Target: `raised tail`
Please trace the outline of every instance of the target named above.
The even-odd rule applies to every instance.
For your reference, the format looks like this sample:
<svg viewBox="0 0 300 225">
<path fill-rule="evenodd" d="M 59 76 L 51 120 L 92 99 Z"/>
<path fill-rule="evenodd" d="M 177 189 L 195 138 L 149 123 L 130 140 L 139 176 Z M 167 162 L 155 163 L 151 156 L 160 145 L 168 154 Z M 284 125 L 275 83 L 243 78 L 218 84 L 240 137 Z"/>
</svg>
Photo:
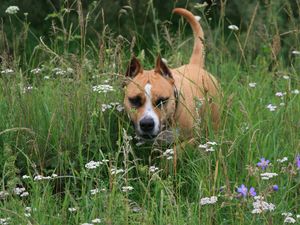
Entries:
<svg viewBox="0 0 300 225">
<path fill-rule="evenodd" d="M 204 36 L 202 28 L 199 23 L 191 12 L 183 8 L 176 8 L 172 10 L 174 11 L 172 12 L 182 16 L 186 19 L 192 28 L 194 36 L 194 45 L 192 54 L 190 60 L 189 64 L 197 64 L 201 66 L 202 67 L 204 67 L 204 58 L 205 56 L 204 51 L 204 47 L 203 43 L 204 41 Z"/>
</svg>

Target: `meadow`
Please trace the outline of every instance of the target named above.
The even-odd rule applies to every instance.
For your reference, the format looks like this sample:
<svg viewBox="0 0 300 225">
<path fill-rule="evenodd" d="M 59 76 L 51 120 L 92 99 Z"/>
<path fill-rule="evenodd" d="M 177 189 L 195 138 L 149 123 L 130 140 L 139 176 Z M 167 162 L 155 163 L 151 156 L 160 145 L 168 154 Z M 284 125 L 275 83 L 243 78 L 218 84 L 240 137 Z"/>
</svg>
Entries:
<svg viewBox="0 0 300 225">
<path fill-rule="evenodd" d="M 233 24 L 230 17 L 226 15 L 226 1 L 220 0 L 218 17 L 207 17 L 203 5 L 195 3 L 185 5 L 196 15 L 200 16 L 206 39 L 206 68 L 220 80 L 223 93 L 222 102 L 222 122 L 219 132 L 208 132 L 201 122 L 195 121 L 195 144 L 186 144 L 177 151 L 177 165 L 175 170 L 173 146 L 162 142 L 144 142 L 136 137 L 132 126 L 122 106 L 124 74 L 132 54 L 136 55 L 146 68 L 151 69 L 159 52 L 172 68 L 187 62 L 192 51 L 193 39 L 190 28 L 182 18 L 171 14 L 172 8 L 163 15 L 169 15 L 169 20 L 160 20 L 156 4 L 152 1 L 147 2 L 145 12 L 147 30 L 135 26 L 140 18 L 135 17 L 135 7 L 129 3 L 119 8 L 119 20 L 131 21 L 131 33 L 123 34 L 113 29 L 104 21 L 105 11 L 97 11 L 103 2 L 94 2 L 85 13 L 79 0 L 48 15 L 52 22 L 48 36 L 38 36 L 31 28 L 28 16 L 31 12 L 21 13 L 22 9 L 16 6 L 4 10 L 0 31 L 0 224 L 189 224 L 300 224 L 300 26 L 300 1 L 250 1 L 249 12 L 239 24 Z M 95 21 L 104 23 L 97 31 L 92 25 Z M 178 147 L 184 140 L 179 139 L 174 141 Z M 71 20 L 70 13 L 77 18 Z M 34 46 L 28 39 L 34 39 Z"/>
</svg>

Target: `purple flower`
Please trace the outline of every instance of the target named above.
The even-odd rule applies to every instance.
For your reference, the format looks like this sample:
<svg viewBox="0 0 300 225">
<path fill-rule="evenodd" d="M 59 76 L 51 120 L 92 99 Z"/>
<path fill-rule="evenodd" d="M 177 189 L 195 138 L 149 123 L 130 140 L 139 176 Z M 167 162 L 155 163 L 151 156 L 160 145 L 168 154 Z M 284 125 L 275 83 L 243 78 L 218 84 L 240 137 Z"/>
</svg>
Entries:
<svg viewBox="0 0 300 225">
<path fill-rule="evenodd" d="M 278 185 L 273 185 L 272 187 L 273 191 L 278 191 L 279 189 Z"/>
<path fill-rule="evenodd" d="M 296 158 L 296 165 L 299 170 L 300 168 L 300 156 L 299 154 Z"/>
<path fill-rule="evenodd" d="M 256 166 L 261 167 L 262 170 L 265 170 L 267 168 L 270 161 L 269 160 L 265 160 L 265 158 L 261 158 L 260 160 L 262 160 L 256 164 L 258 165 Z"/>
<path fill-rule="evenodd" d="M 256 188 L 252 187 L 249 189 L 249 192 L 250 196 L 254 197 L 255 195 L 256 197 L 257 192 L 256 194 L 255 189 Z"/>
<path fill-rule="evenodd" d="M 248 188 L 243 184 L 239 187 L 238 187 L 237 191 L 241 196 L 246 197 L 247 196 Z"/>
</svg>

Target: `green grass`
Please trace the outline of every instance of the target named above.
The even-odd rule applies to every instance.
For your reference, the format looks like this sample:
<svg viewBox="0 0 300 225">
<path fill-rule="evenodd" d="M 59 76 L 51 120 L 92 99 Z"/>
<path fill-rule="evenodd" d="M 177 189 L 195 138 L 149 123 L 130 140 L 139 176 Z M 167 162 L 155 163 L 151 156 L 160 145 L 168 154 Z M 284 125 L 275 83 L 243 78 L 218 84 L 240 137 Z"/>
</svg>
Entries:
<svg viewBox="0 0 300 225">
<path fill-rule="evenodd" d="M 195 145 L 186 145 L 178 151 L 178 160 L 175 174 L 173 160 L 167 160 L 163 153 L 171 146 L 149 143 L 138 146 L 138 140 L 129 137 L 136 135 L 125 112 L 117 110 L 117 105 L 102 112 L 102 104 L 123 101 L 122 79 L 133 43 L 104 29 L 100 34 L 102 48 L 91 42 L 80 42 L 65 43 L 79 47 L 76 53 L 66 50 L 60 40 L 53 38 L 50 44 L 40 42 L 30 56 L 18 55 L 21 49 L 14 49 L 14 60 L 3 60 L 1 71 L 10 68 L 13 72 L 0 74 L 0 144 L 1 194 L 8 193 L 5 197 L 0 195 L 0 219 L 8 218 L 8 224 L 73 224 L 92 223 L 93 219 L 100 218 L 103 224 L 283 224 L 285 217 L 282 213 L 291 212 L 294 218 L 300 214 L 300 172 L 296 165 L 296 157 L 300 152 L 299 148 L 300 110 L 300 94 L 295 94 L 293 90 L 300 89 L 300 58 L 296 55 L 292 64 L 288 64 L 279 53 L 274 71 L 267 70 L 272 59 L 270 52 L 271 38 L 260 44 L 269 47 L 268 51 L 260 50 L 255 58 L 245 43 L 251 45 L 257 42 L 250 28 L 248 41 L 245 33 L 225 34 L 226 27 L 211 30 L 203 20 L 207 40 L 207 55 L 206 68 L 220 80 L 223 92 L 222 111 L 222 124 L 219 132 L 206 134 L 204 127 L 195 127 Z M 188 38 L 183 35 L 185 27 L 181 22 L 177 33 L 154 34 L 155 49 L 144 50 L 147 56 L 143 56 L 143 46 L 133 46 L 146 69 L 152 67 L 157 49 L 162 49 L 170 65 L 174 67 L 188 61 L 192 46 Z M 258 195 L 264 196 L 265 201 L 276 206 L 275 211 L 252 214 L 254 198 L 249 196 L 245 198 L 238 196 L 237 189 L 242 184 L 255 188 Z M 218 143 L 214 152 L 206 152 L 197 146 L 213 140 Z M 93 91 L 93 87 L 101 84 L 110 84 L 114 89 L 106 93 Z M 209 205 L 200 205 L 200 198 L 218 196 L 217 203 Z M 265 171 L 256 166 L 262 156 L 271 162 Z M 264 172 L 273 172 L 279 175 L 268 180 L 262 180 L 260 174 Z M 24 187 L 29 195 L 22 197 L 14 193 L 15 187 Z M 91 160 L 102 163 L 95 169 L 85 168 Z M 267 107 L 270 103 L 277 106 L 276 111 L 270 111 Z M 169 30 L 160 23 L 155 25 L 158 33 L 160 28 Z M 278 92 L 285 92 L 283 99 L 274 95 Z M 34 179 L 38 175 L 44 175 L 43 181 Z M 288 157 L 288 161 L 281 163 L 276 160 Z M 276 183 L 279 188 L 278 192 L 271 189 Z M 154 173 L 149 170 L 154 165 L 158 168 Z M 248 85 L 252 82 L 257 83 L 254 89 Z M 134 187 L 125 193 L 123 187 Z M 224 24 L 225 16 L 220 21 L 220 26 Z M 239 41 L 245 48 L 239 50 Z M 36 68 L 42 69 L 37 73 L 32 72 Z M 55 68 L 65 71 L 60 74 Z M 97 188 L 96 195 L 90 192 Z M 28 174 L 27 180 L 21 177 Z"/>
</svg>

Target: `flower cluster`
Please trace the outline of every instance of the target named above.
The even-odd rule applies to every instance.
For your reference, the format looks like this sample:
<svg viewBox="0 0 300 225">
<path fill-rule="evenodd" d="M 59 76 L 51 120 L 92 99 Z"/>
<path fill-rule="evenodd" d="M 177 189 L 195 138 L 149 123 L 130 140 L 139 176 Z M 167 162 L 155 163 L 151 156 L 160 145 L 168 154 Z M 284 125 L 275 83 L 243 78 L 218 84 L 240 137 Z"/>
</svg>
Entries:
<svg viewBox="0 0 300 225">
<path fill-rule="evenodd" d="M 202 149 L 205 149 L 206 152 L 211 152 L 215 151 L 214 146 L 215 146 L 218 144 L 215 142 L 208 141 L 208 142 L 204 144 L 200 144 L 198 147 Z"/>
<path fill-rule="evenodd" d="M 1 74 L 7 74 L 5 75 L 10 74 L 14 73 L 14 70 L 10 69 L 5 69 L 1 71 Z"/>
<path fill-rule="evenodd" d="M 202 198 L 200 200 L 200 205 L 214 204 L 216 203 L 218 199 L 217 196 L 210 196 L 212 197 L 208 197 Z"/>
<path fill-rule="evenodd" d="M 256 196 L 254 197 L 255 201 L 253 203 L 253 207 L 252 214 L 258 214 L 269 211 L 274 211 L 276 207 L 275 206 L 274 204 L 263 201 L 265 199 L 261 196 Z"/>
<path fill-rule="evenodd" d="M 94 92 L 101 93 L 106 93 L 112 91 L 114 91 L 114 89 L 111 85 L 103 84 L 101 85 L 97 85 L 92 87 L 92 89 Z"/>
<path fill-rule="evenodd" d="M 123 192 L 128 192 L 134 189 L 132 186 L 123 186 L 122 189 Z"/>
<path fill-rule="evenodd" d="M 263 170 L 265 170 L 267 168 L 270 161 L 265 159 L 266 158 L 261 158 L 261 161 L 257 163 L 257 166 L 261 168 Z"/>
<path fill-rule="evenodd" d="M 164 156 L 168 159 L 166 160 L 171 160 L 172 159 L 174 154 L 174 150 L 172 149 L 168 149 L 163 153 L 163 157 Z"/>
<path fill-rule="evenodd" d="M 17 6 L 9 6 L 5 11 L 5 13 L 9 14 L 13 15 L 11 14 L 15 14 L 19 11 L 19 7 Z"/>
<path fill-rule="evenodd" d="M 100 161 L 93 161 L 93 160 L 85 164 L 85 168 L 88 169 L 95 169 L 104 163 Z"/>
<path fill-rule="evenodd" d="M 124 110 L 124 107 L 118 102 L 111 102 L 113 103 L 106 104 L 102 104 L 101 107 L 101 111 L 104 112 L 108 109 L 110 109 L 114 108 L 118 111 L 120 112 Z"/>
<path fill-rule="evenodd" d="M 268 180 L 274 177 L 278 176 L 278 174 L 276 173 L 271 173 L 268 172 L 260 174 L 262 180 Z"/>
<path fill-rule="evenodd" d="M 237 188 L 237 192 L 240 194 L 237 196 L 241 197 L 245 197 L 244 198 L 248 196 L 248 195 L 253 197 L 256 196 L 255 188 L 253 187 L 250 188 L 248 193 L 248 189 L 243 183 L 241 186 Z"/>
</svg>

